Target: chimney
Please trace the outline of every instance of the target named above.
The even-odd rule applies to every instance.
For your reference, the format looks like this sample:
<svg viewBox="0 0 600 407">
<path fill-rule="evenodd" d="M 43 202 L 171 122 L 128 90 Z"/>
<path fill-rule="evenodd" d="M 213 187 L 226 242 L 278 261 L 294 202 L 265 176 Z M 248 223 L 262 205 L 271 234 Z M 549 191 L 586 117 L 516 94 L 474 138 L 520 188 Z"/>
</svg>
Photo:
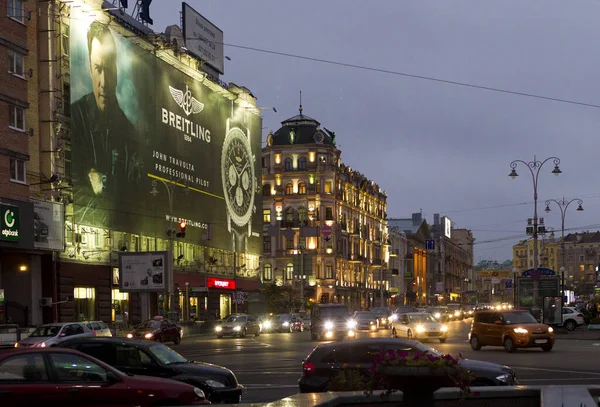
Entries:
<svg viewBox="0 0 600 407">
<path fill-rule="evenodd" d="M 434 214 L 434 225 L 439 225 L 440 223 L 440 214 Z"/>
</svg>

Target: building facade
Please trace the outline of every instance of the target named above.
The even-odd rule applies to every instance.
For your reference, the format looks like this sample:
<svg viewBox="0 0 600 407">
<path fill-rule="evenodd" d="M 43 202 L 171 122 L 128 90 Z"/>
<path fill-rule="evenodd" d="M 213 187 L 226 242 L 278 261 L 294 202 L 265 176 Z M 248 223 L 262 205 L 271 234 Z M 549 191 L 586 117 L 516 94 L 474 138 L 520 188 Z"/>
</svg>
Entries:
<svg viewBox="0 0 600 407">
<path fill-rule="evenodd" d="M 571 233 L 564 237 L 564 241 L 558 245 L 558 255 L 560 267 L 564 267 L 565 289 L 573 290 L 576 295 L 590 295 L 595 292 L 595 288 L 599 287 L 598 270 L 598 266 L 600 266 L 600 232 L 590 232 L 586 231 L 581 233 Z"/>
<path fill-rule="evenodd" d="M 552 269 L 558 273 L 560 269 L 559 257 L 560 241 L 555 239 L 554 235 L 550 235 L 548 238 L 544 237 L 538 239 L 538 266 L 540 267 Z M 520 274 L 524 271 L 534 267 L 534 256 L 533 252 L 534 244 L 533 239 L 519 241 L 516 245 L 513 246 L 513 266 Z"/>
<path fill-rule="evenodd" d="M 412 283 L 412 279 L 407 274 L 407 264 L 408 242 L 405 234 L 401 232 L 397 227 L 388 226 L 389 238 L 391 244 L 389 254 L 389 270 L 391 270 L 391 276 L 389 293 L 394 305 L 404 305 L 408 287 Z"/>
<path fill-rule="evenodd" d="M 377 184 L 341 162 L 341 152 L 336 145 L 335 133 L 321 127 L 319 122 L 305 115 L 301 105 L 299 114 L 282 122 L 282 127 L 267 137 L 267 145 L 262 151 L 262 180 L 264 239 L 264 261 L 262 265 L 262 279 L 264 283 L 293 286 L 301 302 L 344 303 L 352 309 L 366 309 L 376 304 L 381 292 L 379 283 L 383 275 L 384 295 L 387 302 L 389 284 L 387 259 L 386 194 Z"/>
</svg>

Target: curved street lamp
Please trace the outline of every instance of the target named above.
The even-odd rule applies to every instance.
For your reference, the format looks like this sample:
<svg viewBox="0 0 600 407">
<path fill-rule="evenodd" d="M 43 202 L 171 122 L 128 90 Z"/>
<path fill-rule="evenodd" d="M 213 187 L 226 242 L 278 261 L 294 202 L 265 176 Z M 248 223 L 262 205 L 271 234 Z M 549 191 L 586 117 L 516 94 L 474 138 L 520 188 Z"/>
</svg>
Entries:
<svg viewBox="0 0 600 407">
<path fill-rule="evenodd" d="M 532 177 L 534 198 L 533 234 L 533 241 L 534 246 L 533 250 L 534 262 L 532 276 L 537 275 L 537 271 L 539 266 L 538 251 L 538 220 L 537 211 L 538 189 L 538 183 L 540 171 L 548 161 L 552 161 L 554 165 L 554 169 L 550 172 L 557 176 L 562 173 L 562 172 L 559 166 L 560 162 L 559 158 L 554 156 L 549 157 L 542 161 L 537 160 L 535 154 L 533 161 L 514 160 L 510 163 L 511 171 L 508 175 L 514 179 L 519 175 L 516 171 L 518 164 L 522 164 L 529 170 Z M 534 279 L 533 295 L 536 307 L 540 304 L 539 292 L 539 278 Z"/>
</svg>

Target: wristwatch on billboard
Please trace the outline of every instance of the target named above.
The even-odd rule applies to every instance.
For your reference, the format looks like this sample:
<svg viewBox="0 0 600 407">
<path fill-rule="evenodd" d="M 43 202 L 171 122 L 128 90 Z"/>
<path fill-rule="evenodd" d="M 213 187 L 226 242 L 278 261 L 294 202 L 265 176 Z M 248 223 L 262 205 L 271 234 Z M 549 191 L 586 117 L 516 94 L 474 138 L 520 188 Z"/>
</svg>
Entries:
<svg viewBox="0 0 600 407">
<path fill-rule="evenodd" d="M 252 152 L 250 140 L 250 130 L 228 118 L 226 125 L 226 134 L 223 144 L 221 159 L 221 175 L 227 214 L 227 227 L 230 234 L 235 230 L 239 234 L 246 235 L 246 240 L 252 233 L 252 215 L 256 211 L 255 202 L 255 196 L 258 185 L 255 172 L 255 157 Z M 247 227 L 247 236 L 245 232 Z M 233 248 L 238 250 L 242 248 Z"/>
</svg>

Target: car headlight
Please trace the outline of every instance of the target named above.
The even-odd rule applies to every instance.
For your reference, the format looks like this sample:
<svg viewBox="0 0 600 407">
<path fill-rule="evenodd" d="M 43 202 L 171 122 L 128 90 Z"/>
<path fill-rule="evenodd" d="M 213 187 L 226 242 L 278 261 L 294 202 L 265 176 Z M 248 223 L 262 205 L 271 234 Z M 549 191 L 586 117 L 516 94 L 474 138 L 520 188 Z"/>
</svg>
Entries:
<svg viewBox="0 0 600 407">
<path fill-rule="evenodd" d="M 387 322 L 387 318 L 383 317 L 385 318 L 381 318 L 381 322 L 383 322 L 383 323 Z"/>
<path fill-rule="evenodd" d="M 457 316 L 461 315 L 460 314 L 460 311 L 455 311 L 454 315 Z"/>
<path fill-rule="evenodd" d="M 218 332 L 220 332 L 224 329 L 220 326 L 216 326 L 218 327 L 215 327 L 215 331 Z"/>
<path fill-rule="evenodd" d="M 520 328 L 515 328 L 514 331 L 515 333 L 520 334 L 528 334 L 528 330 L 523 328 L 518 327 Z"/>
<path fill-rule="evenodd" d="M 153 338 L 154 334 L 152 333 L 148 333 L 143 336 L 147 339 L 149 339 Z"/>
<path fill-rule="evenodd" d="M 39 343 L 38 343 L 34 346 L 37 347 L 46 347 L 46 343 L 45 342 L 41 342 Z"/>
<path fill-rule="evenodd" d="M 356 326 L 356 322 L 354 321 L 348 321 L 347 323 L 347 327 L 350 329 L 352 329 Z"/>
<path fill-rule="evenodd" d="M 324 325 L 324 326 L 326 330 L 330 330 L 333 329 L 334 326 L 332 322 L 330 321 L 326 321 Z"/>
<path fill-rule="evenodd" d="M 442 331 L 440 332 L 446 332 L 448 329 L 446 325 L 442 325 L 440 330 Z"/>
<path fill-rule="evenodd" d="M 548 330 L 549 333 L 552 333 L 554 331 L 552 327 L 549 327 Z"/>
<path fill-rule="evenodd" d="M 19 346 L 18 342 L 14 344 L 14 347 L 16 348 L 20 347 Z"/>
<path fill-rule="evenodd" d="M 416 327 L 416 331 L 419 333 L 421 333 L 425 332 L 425 328 L 421 325 L 419 325 Z"/>
<path fill-rule="evenodd" d="M 282 325 L 283 326 L 289 326 L 289 322 L 285 321 L 287 322 L 283 322 Z"/>
<path fill-rule="evenodd" d="M 241 330 L 241 326 L 234 326 L 233 330 L 235 331 L 239 331 Z"/>
<path fill-rule="evenodd" d="M 264 327 L 268 329 L 269 327 L 270 329 L 272 325 L 270 321 L 265 321 L 264 323 Z"/>
<path fill-rule="evenodd" d="M 394 322 L 392 321 L 394 321 L 398 318 L 397 317 L 396 315 L 392 315 L 389 317 L 390 321 Z"/>
<path fill-rule="evenodd" d="M 222 383 L 214 380 L 208 380 L 204 382 L 207 386 L 215 388 L 223 388 L 226 386 Z"/>
<path fill-rule="evenodd" d="M 438 319 L 441 317 L 441 313 L 438 312 L 434 314 L 434 316 L 437 320 Z"/>
<path fill-rule="evenodd" d="M 503 383 L 511 383 L 512 381 L 512 375 L 507 373 L 508 374 L 503 374 L 499 376 L 496 377 L 496 381 L 497 380 Z"/>
<path fill-rule="evenodd" d="M 127 337 L 128 339 L 132 339 L 133 338 L 133 334 L 129 333 L 128 332 Z"/>
<path fill-rule="evenodd" d="M 194 391 L 196 395 L 200 398 L 204 399 L 206 398 L 204 393 L 201 389 L 197 388 L 194 388 Z"/>
</svg>

